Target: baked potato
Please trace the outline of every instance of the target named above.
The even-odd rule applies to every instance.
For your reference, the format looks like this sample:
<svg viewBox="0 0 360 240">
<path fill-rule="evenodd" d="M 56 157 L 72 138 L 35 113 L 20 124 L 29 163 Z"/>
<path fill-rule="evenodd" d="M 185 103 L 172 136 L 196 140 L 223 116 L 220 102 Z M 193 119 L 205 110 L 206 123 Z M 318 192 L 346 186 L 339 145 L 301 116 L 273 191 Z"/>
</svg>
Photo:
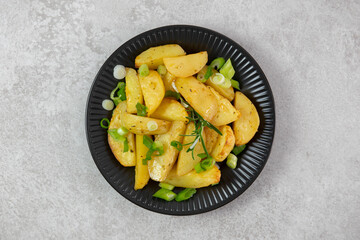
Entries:
<svg viewBox="0 0 360 240">
<path fill-rule="evenodd" d="M 153 118 L 145 117 L 134 115 L 128 113 L 124 113 L 123 115 L 122 122 L 124 127 L 125 127 L 131 132 L 135 134 L 144 135 L 164 134 L 165 133 L 170 129 L 171 123 L 171 122 L 164 120 L 157 119 Z M 150 123 L 154 124 L 154 122 L 157 126 L 157 130 L 153 130 L 148 127 Z"/>
<path fill-rule="evenodd" d="M 126 92 L 127 112 L 130 113 L 137 113 L 136 104 L 138 103 L 143 104 L 143 97 L 141 88 L 137 73 L 134 69 L 130 68 L 126 68 L 126 75 L 125 79 L 126 83 L 126 89 L 125 87 Z"/>
<path fill-rule="evenodd" d="M 226 125 L 219 128 L 220 132 L 221 130 L 222 135 L 217 138 L 217 141 L 210 155 L 218 162 L 224 161 L 234 147 L 235 143 L 235 137 L 233 131 L 230 126 Z"/>
<path fill-rule="evenodd" d="M 188 114 L 186 110 L 183 105 L 177 101 L 172 99 L 166 98 L 164 98 L 158 108 L 151 115 L 151 117 L 164 120 L 173 121 L 177 120 L 180 121 L 188 122 L 188 119 L 185 117 L 188 117 Z"/>
<path fill-rule="evenodd" d="M 164 63 L 165 66 L 170 73 L 176 77 L 180 77 L 185 78 L 193 75 L 199 72 L 205 65 L 208 60 L 208 55 L 206 51 L 205 51 L 197 53 L 185 55 L 185 56 L 172 57 L 166 58 L 163 59 Z"/>
<path fill-rule="evenodd" d="M 146 156 L 148 149 L 143 143 L 143 136 L 145 135 L 136 135 L 136 156 L 135 177 L 135 183 L 134 188 L 135 190 L 142 189 L 148 182 L 150 177 L 149 176 L 148 165 L 143 165 L 142 161 Z"/>
</svg>

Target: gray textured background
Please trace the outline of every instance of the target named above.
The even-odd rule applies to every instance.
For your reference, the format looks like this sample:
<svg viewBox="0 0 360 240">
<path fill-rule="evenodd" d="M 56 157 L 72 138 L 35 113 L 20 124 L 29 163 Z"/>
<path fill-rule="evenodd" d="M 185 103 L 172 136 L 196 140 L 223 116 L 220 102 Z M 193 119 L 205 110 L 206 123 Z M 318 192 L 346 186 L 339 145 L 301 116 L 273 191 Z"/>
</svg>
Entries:
<svg viewBox="0 0 360 240">
<path fill-rule="evenodd" d="M 0 141 L 0 239 L 229 239 L 360 239 L 360 134 L 359 128 L 360 106 L 360 6 L 359 1 L 173 1 L 92 1 L 88 0 L 70 1 L 0 1 L 0 118 L 1 122 Z M 260 176 L 246 192 L 228 205 L 214 211 L 200 215 L 184 217 L 165 216 L 142 209 L 123 198 L 103 178 L 91 158 L 86 141 L 84 125 L 86 99 L 93 79 L 105 59 L 126 40 L 144 31 L 160 26 L 179 23 L 203 26 L 225 34 L 247 49 L 263 69 L 271 85 L 276 103 L 277 126 L 274 144 L 268 163 Z"/>
</svg>

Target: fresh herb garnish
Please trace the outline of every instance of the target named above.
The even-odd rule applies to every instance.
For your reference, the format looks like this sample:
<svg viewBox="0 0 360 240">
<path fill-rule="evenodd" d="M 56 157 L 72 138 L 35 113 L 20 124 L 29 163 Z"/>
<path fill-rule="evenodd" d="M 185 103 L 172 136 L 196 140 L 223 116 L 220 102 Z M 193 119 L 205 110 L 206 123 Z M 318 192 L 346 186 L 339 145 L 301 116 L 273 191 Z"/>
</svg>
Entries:
<svg viewBox="0 0 360 240">
<path fill-rule="evenodd" d="M 110 97 L 113 101 L 116 106 L 117 104 L 118 106 L 119 102 L 126 100 L 125 84 L 124 82 L 120 82 L 116 85 L 118 86 L 111 92 Z"/>
<path fill-rule="evenodd" d="M 144 105 L 138 102 L 136 105 L 137 113 L 138 116 L 146 116 L 147 112 L 147 107 Z"/>
<path fill-rule="evenodd" d="M 152 155 L 157 151 L 159 153 L 155 156 L 160 156 L 165 153 L 164 152 L 163 144 L 162 143 L 158 141 L 154 141 L 149 137 L 145 135 L 144 134 L 143 140 L 143 144 L 149 149 L 146 155 L 146 158 L 142 160 L 143 165 L 147 165 L 147 161 L 150 160 L 151 160 Z"/>
<path fill-rule="evenodd" d="M 182 142 L 176 141 L 172 141 L 171 144 L 171 146 L 175 147 L 178 151 L 181 151 L 183 147 L 184 146 L 180 143 Z"/>
<path fill-rule="evenodd" d="M 181 99 L 180 98 L 180 93 L 178 93 L 174 91 L 169 90 L 165 92 L 165 96 L 163 97 L 172 97 L 176 99 L 177 100 Z"/>
<path fill-rule="evenodd" d="M 242 145 L 238 146 L 235 146 L 232 151 L 235 155 L 237 155 L 243 151 L 245 149 L 246 145 Z"/>
</svg>

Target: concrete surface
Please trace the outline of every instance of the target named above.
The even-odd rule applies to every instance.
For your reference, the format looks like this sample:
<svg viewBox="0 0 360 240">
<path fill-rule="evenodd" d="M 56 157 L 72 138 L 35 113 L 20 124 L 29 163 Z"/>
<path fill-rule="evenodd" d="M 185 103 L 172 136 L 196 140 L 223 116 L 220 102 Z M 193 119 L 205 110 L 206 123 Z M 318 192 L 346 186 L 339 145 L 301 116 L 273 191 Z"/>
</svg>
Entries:
<svg viewBox="0 0 360 240">
<path fill-rule="evenodd" d="M 49 1 L 12 0 L 0 2 L 0 102 L 1 121 L 0 142 L 0 239 L 274 239 L 360 239 L 360 133 L 359 129 L 360 101 L 360 1 L 194 1 L 92 1 L 88 0 L 70 1 Z M 220 209 L 204 214 L 185 217 L 165 216 L 142 209 L 123 198 L 104 180 L 91 158 L 85 137 L 84 118 L 87 95 L 94 77 L 105 59 L 119 46 L 130 38 L 146 30 L 169 24 L 194 24 L 216 30 L 235 40 L 252 54 L 267 75 L 275 97 L 277 121 L 276 137 L 268 164 L 258 179 L 242 196 Z"/>
</svg>

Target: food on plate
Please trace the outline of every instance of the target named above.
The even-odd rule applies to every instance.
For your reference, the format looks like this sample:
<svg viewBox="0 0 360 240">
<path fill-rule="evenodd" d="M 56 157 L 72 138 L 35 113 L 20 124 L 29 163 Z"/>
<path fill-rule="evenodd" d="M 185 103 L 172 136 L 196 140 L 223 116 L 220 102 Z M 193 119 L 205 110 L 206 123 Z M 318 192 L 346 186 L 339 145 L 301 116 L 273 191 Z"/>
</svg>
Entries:
<svg viewBox="0 0 360 240">
<path fill-rule="evenodd" d="M 182 56 L 186 54 L 184 50 L 179 45 L 175 44 L 167 44 L 169 45 L 165 45 L 154 47 L 152 47 L 146 50 L 140 54 L 135 58 L 135 67 L 139 68 L 141 65 L 145 64 L 151 69 L 157 69 L 159 65 L 163 65 L 163 59 L 167 57 L 173 57 Z"/>
<path fill-rule="evenodd" d="M 235 108 L 239 110 L 241 114 L 241 116 L 238 120 L 234 121 L 233 126 L 236 141 L 236 145 L 243 145 L 248 143 L 253 137 L 256 133 L 258 129 L 260 122 L 259 116 L 255 106 L 244 94 L 240 92 L 236 92 L 235 97 L 234 104 Z"/>
<path fill-rule="evenodd" d="M 101 119 L 100 124 L 102 128 L 107 129 L 109 145 L 116 159 L 125 167 L 135 166 L 135 190 L 145 189 L 149 181 L 158 181 L 160 189 L 152 196 L 167 201 L 186 201 L 196 193 L 196 188 L 207 187 L 220 182 L 222 168 L 227 165 L 230 169 L 236 169 L 239 160 L 237 156 L 245 149 L 246 145 L 253 137 L 257 131 L 260 123 L 259 116 L 255 107 L 252 103 L 240 90 L 239 82 L 233 79 L 235 72 L 230 59 L 219 57 L 215 59 L 207 66 L 208 56 L 206 51 L 186 55 L 184 51 L 179 45 L 172 44 L 149 48 L 135 58 L 135 69 L 117 65 L 113 75 L 115 79 L 125 79 L 118 82 L 115 89 L 110 93 L 110 100 L 103 100 L 103 108 L 109 111 L 115 106 L 112 117 L 110 121 L 106 118 Z M 176 188 L 185 188 L 181 192 Z M 226 164 L 222 163 L 226 158 Z"/>
</svg>

